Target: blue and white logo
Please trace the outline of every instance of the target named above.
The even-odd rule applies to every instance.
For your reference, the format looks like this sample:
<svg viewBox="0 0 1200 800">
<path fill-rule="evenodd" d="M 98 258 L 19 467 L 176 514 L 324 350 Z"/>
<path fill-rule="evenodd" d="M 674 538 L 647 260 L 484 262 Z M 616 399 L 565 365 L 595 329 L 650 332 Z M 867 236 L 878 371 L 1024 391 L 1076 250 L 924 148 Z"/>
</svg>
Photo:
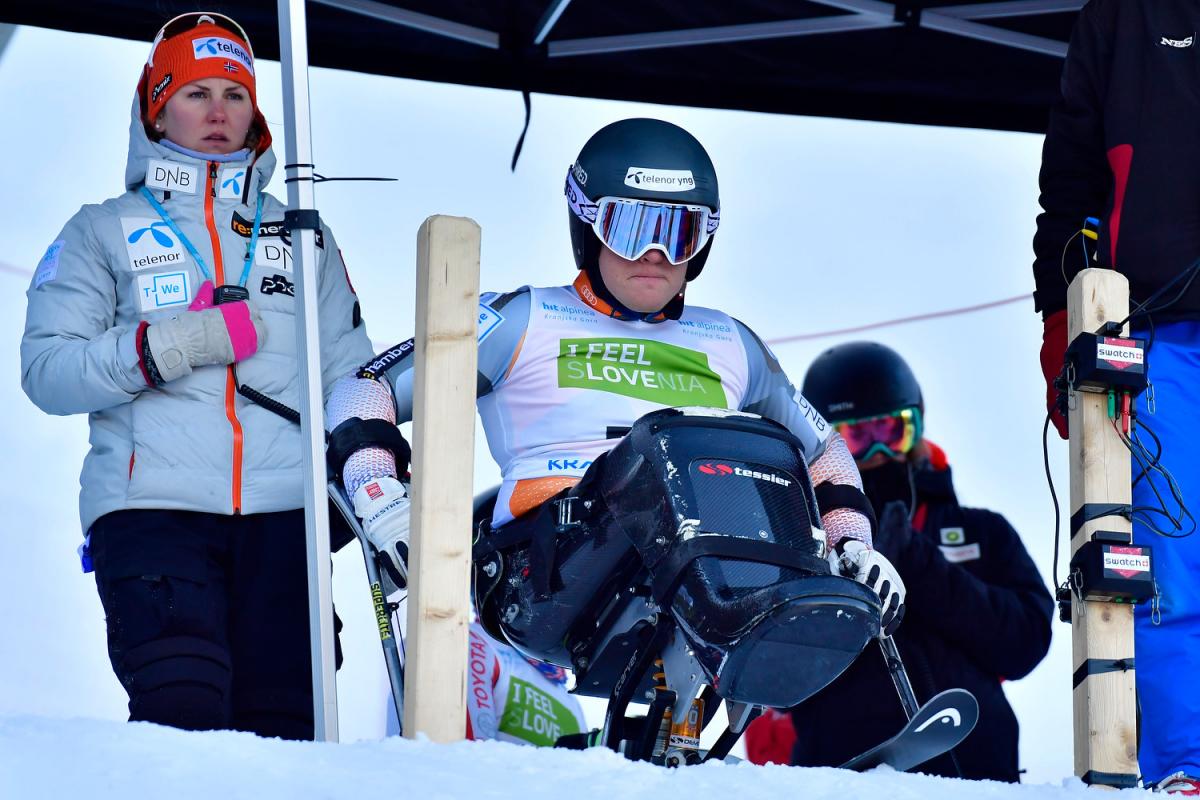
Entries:
<svg viewBox="0 0 1200 800">
<path fill-rule="evenodd" d="M 587 459 L 575 457 L 566 457 L 568 458 L 547 459 L 547 471 L 552 472 L 581 472 L 590 467 L 593 462 L 592 459 Z"/>
<path fill-rule="evenodd" d="M 34 279 L 34 290 L 45 283 L 54 280 L 57 274 L 60 256 L 66 245 L 66 241 L 60 239 L 50 245 L 37 266 Z"/>
<path fill-rule="evenodd" d="M 477 343 L 481 343 L 504 321 L 504 317 L 490 306 L 483 302 L 479 303 L 478 326 L 478 332 Z"/>
<path fill-rule="evenodd" d="M 190 298 L 189 276 L 186 271 L 164 273 L 157 273 L 138 276 L 138 293 L 141 310 L 145 312 L 188 305 Z"/>
<path fill-rule="evenodd" d="M 182 266 L 184 262 L 184 253 L 182 244 L 163 220 L 151 217 L 122 217 L 121 222 L 130 268 L 135 271 L 172 266 Z"/>
<path fill-rule="evenodd" d="M 220 58 L 237 61 L 253 74 L 253 63 L 249 53 L 238 43 L 231 39 L 223 37 L 206 37 L 192 40 L 195 60 L 210 58 Z"/>
<path fill-rule="evenodd" d="M 222 199 L 241 199 L 246 180 L 246 167 L 225 167 L 220 171 L 218 197 Z"/>
</svg>

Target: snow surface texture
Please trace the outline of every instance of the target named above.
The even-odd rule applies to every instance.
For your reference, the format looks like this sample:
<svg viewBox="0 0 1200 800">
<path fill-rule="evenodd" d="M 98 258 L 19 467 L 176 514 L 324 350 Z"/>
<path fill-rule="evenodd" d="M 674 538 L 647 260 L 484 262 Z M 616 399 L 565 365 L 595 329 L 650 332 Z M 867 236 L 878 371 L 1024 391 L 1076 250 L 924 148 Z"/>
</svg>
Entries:
<svg viewBox="0 0 1200 800">
<path fill-rule="evenodd" d="M 124 800 L 162 796 L 177 800 L 321 798 L 452 800 L 458 798 L 673 798 L 770 798 L 774 800 L 808 800 L 885 797 L 889 800 L 1049 800 L 1098 796 L 1074 777 L 1059 785 L 1015 786 L 993 782 L 974 782 L 898 773 L 884 767 L 865 774 L 827 768 L 711 764 L 674 770 L 629 761 L 607 750 L 571 751 L 532 748 L 492 741 L 442 745 L 396 738 L 351 744 L 284 742 L 236 732 L 189 733 L 150 724 L 0 716 L 0 799 L 82 797 L 91 800 Z"/>
</svg>

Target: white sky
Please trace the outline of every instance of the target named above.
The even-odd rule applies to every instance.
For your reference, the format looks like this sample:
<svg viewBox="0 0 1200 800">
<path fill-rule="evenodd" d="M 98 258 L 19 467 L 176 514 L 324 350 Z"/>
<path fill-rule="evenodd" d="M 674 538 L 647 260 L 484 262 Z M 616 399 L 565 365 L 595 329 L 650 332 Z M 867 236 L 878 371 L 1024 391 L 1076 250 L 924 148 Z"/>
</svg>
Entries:
<svg viewBox="0 0 1200 800">
<path fill-rule="evenodd" d="M 311 71 L 314 158 L 322 174 L 398 176 L 399 183 L 332 183 L 317 188 L 319 208 L 338 236 L 373 339 L 382 346 L 412 334 L 415 234 L 423 218 L 436 213 L 470 216 L 483 226 L 482 283 L 484 289 L 561 284 L 574 278 L 561 186 L 566 169 L 587 137 L 606 123 L 629 116 L 655 116 L 681 124 L 704 142 L 717 167 L 722 189 L 722 225 L 703 276 L 689 290 L 689 302 L 723 308 L 769 339 L 979 303 L 1029 292 L 1041 136 L 961 130 L 534 96 L 532 124 L 515 174 L 508 167 L 524 114 L 519 94 L 321 70 Z M 66 220 L 85 202 L 99 202 L 123 190 L 130 98 L 149 45 L 21 27 L 0 59 L 0 153 L 0 331 L 1 407 L 0 438 L 0 543 L 0 608 L 6 609 L 7 633 L 0 641 L 0 711 L 121 719 L 125 698 L 106 661 L 103 618 L 92 578 L 81 574 L 73 551 L 78 543 L 77 480 L 88 437 L 84 417 L 50 418 L 34 408 L 19 388 L 19 349 L 28 276 L 6 271 L 4 264 L 30 271 Z M 900 326 L 870 333 L 908 358 L 925 390 L 929 437 L 948 451 L 962 502 L 1003 512 L 1020 532 L 1048 584 L 1054 517 L 1043 473 L 1040 440 L 1044 389 L 1037 363 L 1041 326 L 1030 301 L 970 315 Z M 1051 654 L 1030 678 L 1006 685 L 1022 726 L 1022 764 L 1032 781 L 1055 781 L 1071 772 L 1070 627 L 1056 622 Z M 335 596 L 346 627 L 347 664 L 339 676 L 343 740 L 375 736 L 382 726 L 382 669 L 358 553 L 345 551 L 335 559 Z M 261 62 L 258 95 L 284 162 L 279 65 Z M 775 351 L 796 384 L 812 358 L 839 338 L 780 345 Z M 1055 438 L 1049 449 L 1060 496 L 1067 490 L 1066 447 Z M 497 475 L 478 434 L 476 486 L 494 484 Z M 278 172 L 271 191 L 285 198 Z"/>
</svg>

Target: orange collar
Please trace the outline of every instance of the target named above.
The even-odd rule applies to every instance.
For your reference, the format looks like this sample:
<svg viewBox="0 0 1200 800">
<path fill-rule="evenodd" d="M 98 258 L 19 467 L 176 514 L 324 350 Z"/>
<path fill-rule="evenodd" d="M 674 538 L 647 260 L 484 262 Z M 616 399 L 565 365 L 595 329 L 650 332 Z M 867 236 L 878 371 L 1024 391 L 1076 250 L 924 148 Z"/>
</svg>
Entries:
<svg viewBox="0 0 1200 800">
<path fill-rule="evenodd" d="M 611 304 L 600 298 L 593 288 L 586 270 L 580 270 L 573 286 L 581 299 L 586 305 L 599 313 L 616 319 L 630 321 L 660 322 L 667 319 L 667 315 L 661 311 L 653 315 L 639 315 L 627 313 L 615 308 Z"/>
</svg>

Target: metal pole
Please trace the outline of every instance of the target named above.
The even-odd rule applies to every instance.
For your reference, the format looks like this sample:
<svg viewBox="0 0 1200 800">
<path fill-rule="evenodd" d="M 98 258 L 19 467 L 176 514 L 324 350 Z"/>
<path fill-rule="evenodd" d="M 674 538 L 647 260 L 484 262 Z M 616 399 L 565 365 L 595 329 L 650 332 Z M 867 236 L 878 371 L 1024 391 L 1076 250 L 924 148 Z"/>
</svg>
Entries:
<svg viewBox="0 0 1200 800">
<path fill-rule="evenodd" d="M 393 626 L 392 609 L 383 590 L 383 583 L 377 557 L 362 529 L 361 523 L 353 513 L 351 503 L 335 480 L 330 482 L 328 490 L 330 498 L 356 536 L 363 552 L 365 567 L 376 615 L 377 631 L 380 637 L 400 733 L 403 736 L 404 708 L 403 704 L 404 688 L 403 665 L 400 654 L 402 635 L 398 622 Z"/>
<path fill-rule="evenodd" d="M 911 720 L 919 710 L 919 704 L 916 699 L 915 694 L 902 661 L 896 644 L 891 636 L 883 636 L 878 639 L 888 670 L 902 703 L 907 718 Z"/>
<path fill-rule="evenodd" d="M 324 424 L 318 324 L 318 298 L 316 237 L 312 169 L 306 21 L 304 0 L 278 0 L 281 60 L 284 94 L 287 189 L 296 293 L 296 332 L 300 386 L 300 404 L 304 467 L 304 483 L 315 738 L 319 741 L 337 741 L 338 734 L 328 508 L 324 460 Z"/>
</svg>

